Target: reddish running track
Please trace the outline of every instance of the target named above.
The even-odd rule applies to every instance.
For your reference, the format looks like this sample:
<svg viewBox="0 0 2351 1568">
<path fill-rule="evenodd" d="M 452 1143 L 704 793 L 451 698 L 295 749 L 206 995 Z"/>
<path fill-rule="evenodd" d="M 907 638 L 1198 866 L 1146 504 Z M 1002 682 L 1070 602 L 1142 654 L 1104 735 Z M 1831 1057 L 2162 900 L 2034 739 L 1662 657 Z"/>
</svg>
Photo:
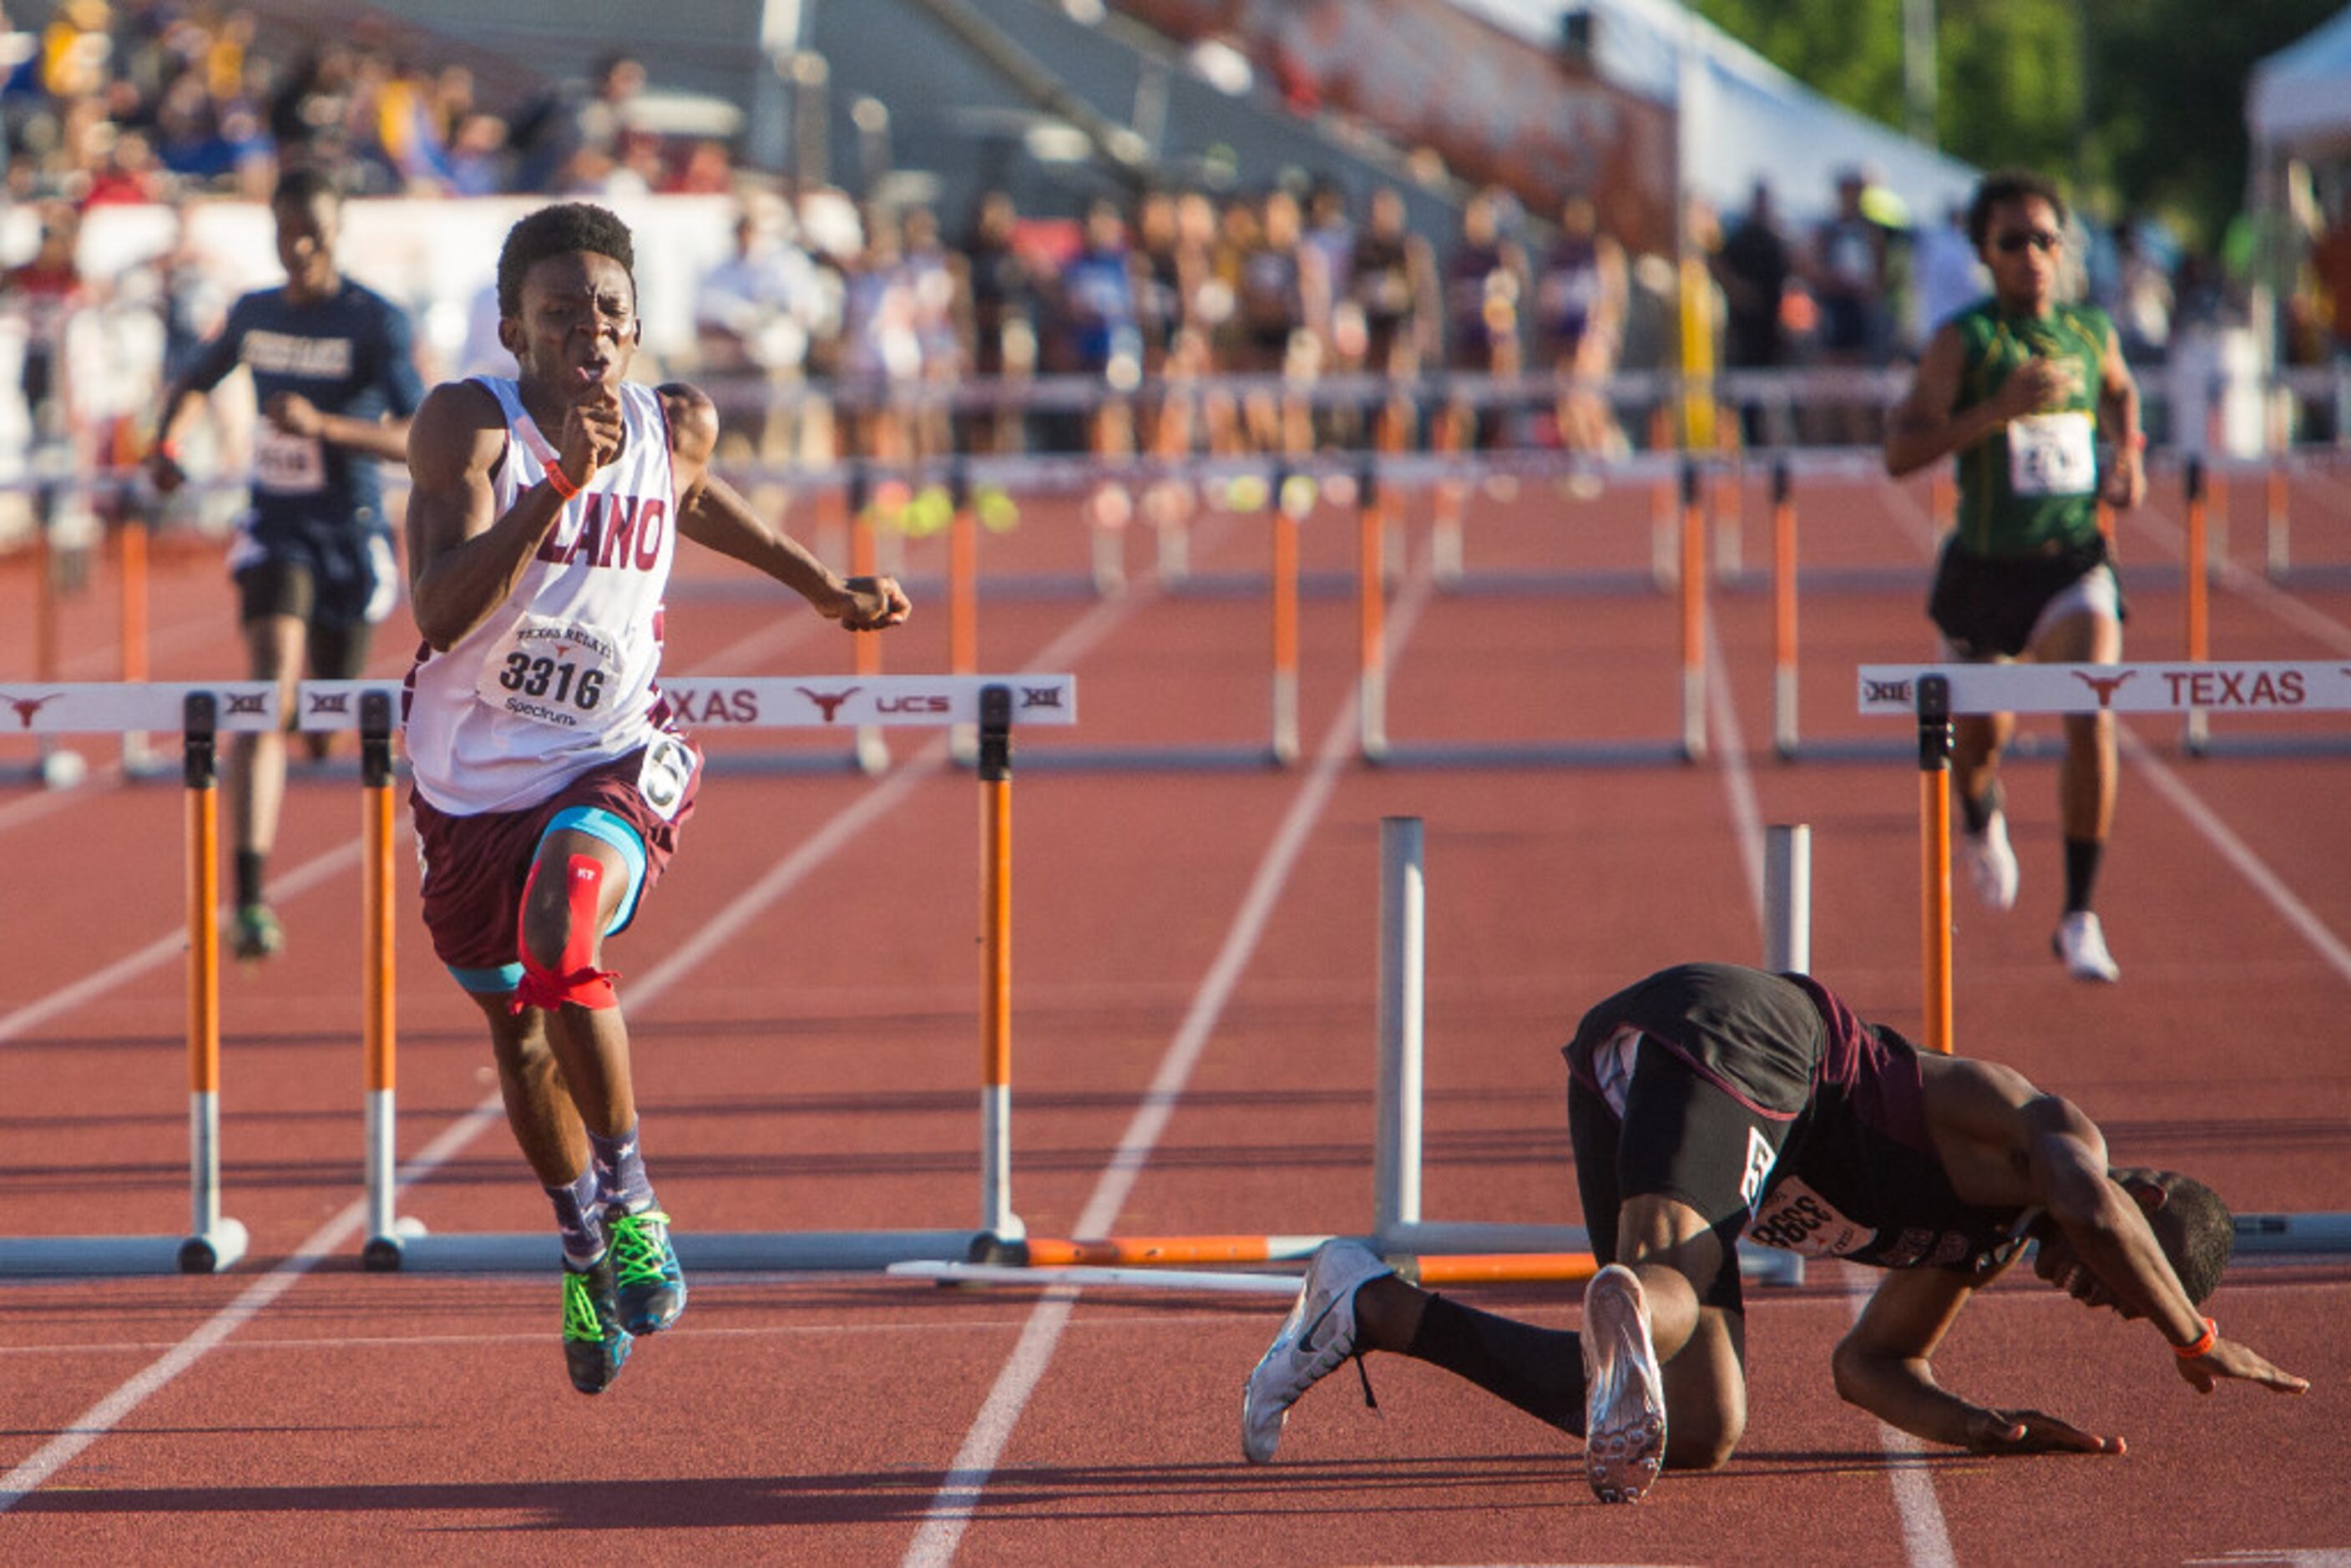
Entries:
<svg viewBox="0 0 2351 1568">
<path fill-rule="evenodd" d="M 1750 1431 L 1726 1471 L 1671 1478 L 1638 1510 L 1593 1503 L 1567 1439 L 1427 1367 L 1375 1358 L 1376 1416 L 1343 1373 L 1302 1401 L 1273 1467 L 1240 1462 L 1237 1395 L 1280 1312 L 1275 1301 L 1114 1291 L 945 1290 L 872 1278 L 697 1278 L 690 1313 L 597 1400 L 571 1394 L 558 1365 L 553 1281 L 364 1275 L 356 1263 L 360 1121 L 357 801 L 346 768 L 293 789 L 275 866 L 291 950 L 226 982 L 226 1208 L 252 1228 L 255 1256 L 229 1277 L 0 1285 L 0 1531 L 24 1562 L 418 1557 L 517 1562 L 588 1552 L 806 1562 L 1477 1562 L 2239 1563 L 2351 1551 L 2342 1442 L 2351 1271 L 2339 1260 L 2243 1266 L 2214 1302 L 2223 1327 L 2314 1381 L 2306 1398 L 2189 1391 L 2147 1330 L 2099 1319 L 2029 1281 L 1996 1288 L 1938 1358 L 1953 1386 L 2126 1436 L 2127 1457 L 1999 1461 L 1915 1449 L 1834 1399 L 1826 1360 L 1869 1278 L 1837 1265 L 1753 1304 Z M 1088 561 L 1069 507 L 1045 501 L 985 551 L 982 667 L 1074 670 L 1083 724 L 1020 741 L 1015 793 L 1015 1204 L 1035 1233 L 1361 1230 L 1369 1227 L 1378 821 L 1409 813 L 1428 825 L 1428 1216 L 1573 1222 L 1557 1046 L 1591 999 L 1648 969 L 1689 956 L 1759 959 L 1758 827 L 1802 820 L 1814 830 L 1814 967 L 1867 1014 L 1911 1030 L 1918 1017 L 1916 783 L 1904 733 L 1852 716 L 1855 664 L 1924 655 L 1925 488 L 1821 486 L 1803 491 L 1805 737 L 1882 747 L 1874 759 L 1770 761 L 1770 603 L 1752 584 L 1719 595 L 1711 761 L 1571 768 L 1364 769 L 1351 759 L 1353 519 L 1322 512 L 1306 527 L 1301 761 L 1295 768 L 1055 770 L 1055 747 L 1256 745 L 1266 736 L 1268 651 L 1262 518 L 1206 517 L 1189 593 L 1153 581 L 1146 538 L 1127 540 L 1133 591 L 1114 601 L 1061 590 Z M 971 780 L 902 735 L 890 775 L 720 768 L 674 872 L 615 954 L 632 1008 L 649 1159 L 680 1224 L 700 1229 L 967 1226 L 977 1219 L 977 820 Z M 2351 838 L 2335 826 L 2340 759 L 2182 756 L 2176 733 L 2135 720 L 2103 899 L 2124 984 L 2076 987 L 2046 956 L 2058 878 L 2053 768 L 2021 759 L 2011 789 L 2027 890 L 2010 916 L 1959 906 L 1958 1040 L 2081 1101 L 2126 1159 L 2186 1166 L 2250 1211 L 2350 1208 Z M 78 791 L 0 788 L 7 964 L 0 975 L 0 1127 L 11 1233 L 175 1232 L 185 1220 L 177 791 L 100 770 Z M 1472 570 L 1606 573 L 1573 594 L 1429 593 L 1419 507 L 1389 713 L 1397 740 L 1667 742 L 1678 732 L 1673 601 L 1635 586 L 1650 561 L 1646 492 L 1574 503 L 1533 486 L 1472 510 Z M 401 1154 L 431 1166 L 402 1204 L 435 1231 L 537 1228 L 545 1208 L 497 1121 L 477 1021 L 430 959 L 400 868 Z M 847 640 L 722 567 L 695 565 L 672 613 L 672 668 L 743 674 L 845 672 Z M 2273 588 L 2241 516 L 2214 614 L 2220 657 L 2351 657 L 2351 596 L 2324 571 Z M 215 559 L 166 561 L 155 584 L 154 674 L 190 679 L 239 669 Z M 2179 656 L 2177 491 L 2125 525 L 2134 657 Z M 2351 491 L 2320 475 L 2296 490 L 2298 560 L 2350 559 Z M 110 676 L 111 605 L 97 593 L 66 604 L 68 677 Z M 23 567 L 0 563 L 0 672 L 29 671 Z M 887 650 L 893 670 L 945 667 L 936 589 Z M 1515 1286 L 1464 1293 L 1543 1322 L 1573 1322 L 1573 1288 Z M 1760 485 L 1744 506 L 1747 561 L 1769 560 Z M 840 747 L 769 736 L 713 741 L 716 753 Z M 793 857 L 828 833 L 842 846 L 799 873 Z M 408 648 L 388 630 L 375 667 L 398 670 Z M 943 557 L 925 542 L 907 560 L 921 583 Z"/>
</svg>

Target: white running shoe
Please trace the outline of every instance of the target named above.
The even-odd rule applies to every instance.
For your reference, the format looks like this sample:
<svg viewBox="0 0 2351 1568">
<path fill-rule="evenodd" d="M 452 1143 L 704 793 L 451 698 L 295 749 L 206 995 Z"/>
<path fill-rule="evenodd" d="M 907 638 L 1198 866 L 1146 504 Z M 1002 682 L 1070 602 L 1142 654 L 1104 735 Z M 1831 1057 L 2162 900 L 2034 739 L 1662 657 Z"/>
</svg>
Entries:
<svg viewBox="0 0 2351 1568">
<path fill-rule="evenodd" d="M 1963 855 L 1978 895 L 1987 906 L 2003 913 L 2012 908 L 2019 894 L 2020 869 L 2010 841 L 2003 811 L 1991 813 L 1984 832 L 1963 834 Z"/>
<path fill-rule="evenodd" d="M 1609 1264 L 1594 1276 L 1586 1289 L 1580 1338 L 1587 1386 L 1586 1462 L 1590 1486 L 1602 1502 L 1640 1501 L 1659 1478 L 1667 1435 L 1667 1416 L 1660 1368 L 1652 1340 L 1646 1294 L 1635 1273 L 1620 1264 Z"/>
<path fill-rule="evenodd" d="M 2075 911 L 2065 915 L 2052 938 L 2053 951 L 2060 957 L 2074 978 L 2112 984 L 2119 980 L 2119 967 L 2107 950 L 2098 916 L 2091 911 Z"/>
<path fill-rule="evenodd" d="M 1312 1385 L 1339 1367 L 1355 1352 L 1354 1296 L 1363 1286 L 1395 1270 L 1361 1242 L 1339 1238 L 1322 1245 L 1310 1260 L 1295 1303 L 1245 1385 L 1242 1416 L 1242 1448 L 1249 1462 L 1266 1464 L 1273 1459 L 1290 1406 Z"/>
</svg>

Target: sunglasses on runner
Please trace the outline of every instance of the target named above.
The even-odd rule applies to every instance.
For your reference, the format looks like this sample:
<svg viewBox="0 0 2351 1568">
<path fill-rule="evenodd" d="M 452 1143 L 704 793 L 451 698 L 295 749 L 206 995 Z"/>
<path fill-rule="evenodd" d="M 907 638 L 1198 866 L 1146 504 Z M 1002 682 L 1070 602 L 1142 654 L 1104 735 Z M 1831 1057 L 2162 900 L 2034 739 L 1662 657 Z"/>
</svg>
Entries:
<svg viewBox="0 0 2351 1568">
<path fill-rule="evenodd" d="M 2062 235 L 2053 231 L 2042 230 L 2004 233 L 1993 240 L 1995 249 L 2006 254 L 2016 254 L 2030 246 L 2044 253 L 2053 251 L 2062 242 Z"/>
</svg>

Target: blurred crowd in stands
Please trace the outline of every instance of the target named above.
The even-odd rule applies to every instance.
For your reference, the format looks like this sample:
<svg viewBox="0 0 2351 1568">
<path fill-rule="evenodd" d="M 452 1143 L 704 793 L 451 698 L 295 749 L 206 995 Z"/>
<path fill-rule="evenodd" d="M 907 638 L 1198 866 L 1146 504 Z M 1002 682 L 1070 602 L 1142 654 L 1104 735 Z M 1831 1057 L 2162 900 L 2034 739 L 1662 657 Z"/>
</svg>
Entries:
<svg viewBox="0 0 2351 1568">
<path fill-rule="evenodd" d="M 38 250 L 7 257 L 0 306 L 25 335 L 21 389 L 36 431 L 60 436 L 78 423 L 62 380 L 67 319 L 78 308 L 137 297 L 161 324 L 153 385 L 215 324 L 227 297 L 182 254 L 165 252 L 141 277 L 85 278 L 76 262 L 76 226 L 94 207 L 225 197 L 260 202 L 284 168 L 322 168 L 351 196 L 731 195 L 739 205 L 732 251 L 699 281 L 693 339 L 658 367 L 713 385 L 737 455 L 782 461 L 1051 444 L 1106 452 L 1280 451 L 1374 440 L 1558 445 L 1604 456 L 1646 440 L 1654 407 L 1605 384 L 1617 371 L 1674 369 L 1688 322 L 1706 328 L 1708 361 L 1726 370 L 1882 371 L 1915 351 L 1938 320 L 1980 292 L 1984 278 L 1954 214 L 1910 214 L 1857 168 L 1840 180 L 1822 222 L 1789 225 L 1768 188 L 1727 222 L 1700 208 L 1687 214 L 1700 267 L 1624 252 L 1585 199 L 1532 214 L 1500 190 L 1468 194 L 1449 236 L 1414 233 L 1400 192 L 1301 181 L 1235 194 L 1168 190 L 1030 214 L 992 192 L 963 214 L 872 206 L 737 169 L 724 141 L 654 134 L 634 115 L 647 71 L 626 55 L 602 57 L 583 79 L 488 105 L 465 66 L 416 59 L 366 36 L 266 37 L 250 11 L 194 0 L 67 0 L 38 32 L 0 27 L 0 131 L 6 151 L 5 199 L 41 212 Z M 2158 228 L 2130 222 L 2079 235 L 2080 288 L 2111 311 L 2134 361 L 2160 363 L 2178 334 L 2220 325 L 2236 304 L 2219 267 L 2194 253 L 2165 253 Z M 1507 405 L 1430 396 L 1401 408 L 1333 411 L 1295 390 L 1325 375 L 1436 376 L 1549 377 L 1557 386 Z M 1747 409 L 1750 441 L 1875 441 L 1886 392 L 1865 373 L 1842 391 Z M 902 408 L 904 389 L 1060 375 L 1097 378 L 1113 395 L 1090 414 Z M 486 295 L 464 348 L 424 368 L 430 376 L 504 370 Z M 1178 399 L 1163 389 L 1225 373 L 1260 379 Z M 97 443 L 135 451 L 135 430 Z M 370 282 L 367 256 L 350 256 L 347 269 Z M 834 394 L 818 417 L 807 385 Z M 2351 310 L 2332 319 L 2351 344 Z"/>
</svg>

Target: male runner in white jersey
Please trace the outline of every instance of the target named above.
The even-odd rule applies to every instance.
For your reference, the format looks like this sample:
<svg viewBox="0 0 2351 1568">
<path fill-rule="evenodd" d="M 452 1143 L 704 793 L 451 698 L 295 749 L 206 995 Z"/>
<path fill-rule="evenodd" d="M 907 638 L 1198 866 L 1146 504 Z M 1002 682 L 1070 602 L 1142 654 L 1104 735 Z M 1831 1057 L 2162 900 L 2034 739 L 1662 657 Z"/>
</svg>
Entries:
<svg viewBox="0 0 2351 1568">
<path fill-rule="evenodd" d="M 713 403 L 695 387 L 624 382 L 640 334 L 630 230 L 604 209 L 572 203 L 541 209 L 514 225 L 499 256 L 500 341 L 518 361 L 517 380 L 447 382 L 431 392 L 414 418 L 408 452 L 413 485 L 406 518 L 413 606 L 425 642 L 409 679 L 407 727 L 426 920 L 438 956 L 487 1018 L 510 1127 L 553 1202 L 562 1245 L 565 1361 L 575 1387 L 597 1394 L 619 1373 L 635 1335 L 667 1328 L 684 1306 L 685 1287 L 641 1155 L 626 1032 L 601 949 L 602 937 L 625 926 L 664 866 L 693 805 L 701 757 L 679 732 L 657 684 L 663 596 L 677 535 L 760 569 L 850 630 L 878 630 L 904 621 L 909 601 L 889 578 L 838 579 L 707 470 L 718 427 Z"/>
</svg>

